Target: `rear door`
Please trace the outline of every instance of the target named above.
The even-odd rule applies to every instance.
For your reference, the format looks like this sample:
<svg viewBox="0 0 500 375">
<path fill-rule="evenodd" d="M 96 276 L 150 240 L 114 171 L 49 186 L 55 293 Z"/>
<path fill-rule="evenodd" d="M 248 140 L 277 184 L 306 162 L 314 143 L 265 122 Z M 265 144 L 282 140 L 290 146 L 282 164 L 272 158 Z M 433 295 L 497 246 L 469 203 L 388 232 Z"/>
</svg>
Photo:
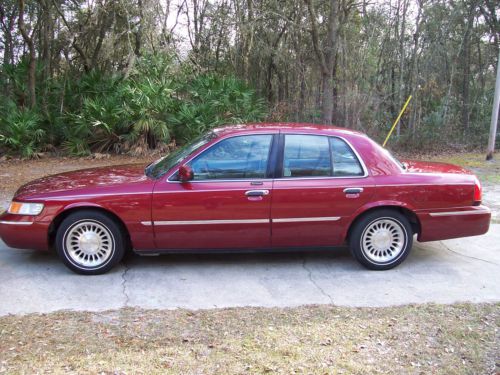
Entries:
<svg viewBox="0 0 500 375">
<path fill-rule="evenodd" d="M 272 246 L 278 247 L 333 246 L 341 244 L 343 232 L 350 216 L 359 208 L 368 202 L 373 192 L 372 178 L 368 176 L 364 165 L 350 145 L 343 138 L 309 134 L 281 134 L 280 139 L 281 159 L 274 185 L 271 215 L 272 221 Z"/>
<path fill-rule="evenodd" d="M 152 212 L 156 246 L 161 249 L 236 249 L 270 247 L 270 207 L 272 192 L 272 180 L 269 175 L 271 171 L 271 152 L 274 138 L 274 134 L 248 134 L 228 137 L 217 142 L 187 163 L 193 169 L 194 177 L 192 181 L 181 183 L 174 175 L 164 182 L 156 184 L 153 196 Z"/>
</svg>

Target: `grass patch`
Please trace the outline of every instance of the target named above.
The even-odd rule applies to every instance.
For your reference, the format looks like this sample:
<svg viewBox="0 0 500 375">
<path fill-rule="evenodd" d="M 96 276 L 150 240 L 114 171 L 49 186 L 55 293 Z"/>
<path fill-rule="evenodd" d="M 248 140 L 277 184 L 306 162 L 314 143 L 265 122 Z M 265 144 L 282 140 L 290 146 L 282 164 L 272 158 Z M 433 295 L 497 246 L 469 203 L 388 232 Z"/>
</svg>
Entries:
<svg viewBox="0 0 500 375">
<path fill-rule="evenodd" d="M 445 154 L 436 155 L 431 157 L 432 160 L 437 161 L 445 162 L 462 166 L 468 168 L 479 168 L 486 167 L 488 164 L 486 160 L 484 155 L 479 153 L 455 153 L 449 154 L 445 153 Z"/>
<path fill-rule="evenodd" d="M 179 310 L 165 311 L 130 309 L 100 313 L 72 312 L 0 317 L 0 373 L 47 373 L 162 374 L 220 373 L 225 374 L 268 373 L 290 374 L 297 373 L 353 373 L 357 374 L 376 373 L 441 373 L 445 374 L 490 373 L 498 371 L 494 360 L 500 358 L 499 339 L 499 304 L 461 304 L 457 305 L 426 305 L 383 308 L 344 308 L 328 306 L 311 306 L 284 309 L 242 308 L 196 311 Z"/>
</svg>

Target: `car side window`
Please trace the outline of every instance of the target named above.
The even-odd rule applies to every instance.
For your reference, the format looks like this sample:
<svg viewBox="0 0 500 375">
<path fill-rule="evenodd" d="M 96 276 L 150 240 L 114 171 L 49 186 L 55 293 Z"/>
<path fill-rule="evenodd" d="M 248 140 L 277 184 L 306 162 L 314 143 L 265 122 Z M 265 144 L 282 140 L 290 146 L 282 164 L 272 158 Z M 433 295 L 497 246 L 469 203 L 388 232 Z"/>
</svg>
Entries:
<svg viewBox="0 0 500 375">
<path fill-rule="evenodd" d="M 285 139 L 283 167 L 283 177 L 304 177 L 331 176 L 332 172 L 331 155 L 328 137 L 324 136 L 308 135 L 302 135 L 286 134 Z"/>
<path fill-rule="evenodd" d="M 363 176 L 364 172 L 358 159 L 355 154 L 351 148 L 346 142 L 341 139 L 334 137 L 330 138 L 331 151 L 333 163 L 333 176 Z"/>
<path fill-rule="evenodd" d="M 189 163 L 194 173 L 194 180 L 244 179 L 265 178 L 266 176 L 270 148 L 273 135 L 255 135 L 237 136 L 222 140 L 197 157 Z"/>
</svg>

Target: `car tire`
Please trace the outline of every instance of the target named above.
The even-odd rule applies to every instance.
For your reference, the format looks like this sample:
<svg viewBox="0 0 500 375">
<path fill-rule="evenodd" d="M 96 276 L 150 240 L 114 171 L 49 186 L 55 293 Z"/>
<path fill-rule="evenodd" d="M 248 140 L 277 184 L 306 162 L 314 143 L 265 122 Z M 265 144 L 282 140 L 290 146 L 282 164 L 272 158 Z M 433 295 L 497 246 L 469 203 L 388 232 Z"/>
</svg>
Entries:
<svg viewBox="0 0 500 375">
<path fill-rule="evenodd" d="M 90 210 L 81 210 L 70 214 L 61 223 L 57 231 L 55 241 L 56 252 L 66 266 L 73 271 L 79 274 L 88 275 L 96 275 L 106 273 L 118 263 L 122 260 L 127 246 L 126 238 L 121 227 L 114 219 L 102 212 Z"/>
<path fill-rule="evenodd" d="M 409 254 L 411 250 L 413 242 L 413 232 L 410 224 L 407 218 L 397 210 L 381 209 L 366 214 L 356 221 L 350 233 L 349 240 L 349 244 L 352 255 L 357 261 L 367 268 L 373 270 L 387 270 L 395 267 L 404 261 Z"/>
</svg>

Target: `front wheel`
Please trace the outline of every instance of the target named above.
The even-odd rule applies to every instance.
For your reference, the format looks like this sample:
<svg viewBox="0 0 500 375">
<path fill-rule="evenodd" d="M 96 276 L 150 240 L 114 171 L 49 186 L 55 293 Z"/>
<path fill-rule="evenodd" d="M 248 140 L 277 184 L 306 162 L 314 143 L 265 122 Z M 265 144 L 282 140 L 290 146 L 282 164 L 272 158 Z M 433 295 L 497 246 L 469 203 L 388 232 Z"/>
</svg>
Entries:
<svg viewBox="0 0 500 375">
<path fill-rule="evenodd" d="M 411 226 L 407 218 L 399 212 L 392 210 L 378 210 L 365 215 L 356 222 L 350 234 L 349 244 L 352 253 L 356 260 L 369 269 L 376 270 L 385 270 L 393 268 L 400 264 L 408 255 L 412 247 L 413 239 L 413 234 Z"/>
<path fill-rule="evenodd" d="M 92 275 L 102 274 L 108 271 L 122 259 L 125 251 L 125 241 L 123 233 L 119 225 L 111 218 L 107 215 L 101 212 L 86 210 L 82 210 L 71 214 L 63 220 L 57 231 L 55 245 L 57 253 L 67 267 L 78 274 Z"/>
</svg>

